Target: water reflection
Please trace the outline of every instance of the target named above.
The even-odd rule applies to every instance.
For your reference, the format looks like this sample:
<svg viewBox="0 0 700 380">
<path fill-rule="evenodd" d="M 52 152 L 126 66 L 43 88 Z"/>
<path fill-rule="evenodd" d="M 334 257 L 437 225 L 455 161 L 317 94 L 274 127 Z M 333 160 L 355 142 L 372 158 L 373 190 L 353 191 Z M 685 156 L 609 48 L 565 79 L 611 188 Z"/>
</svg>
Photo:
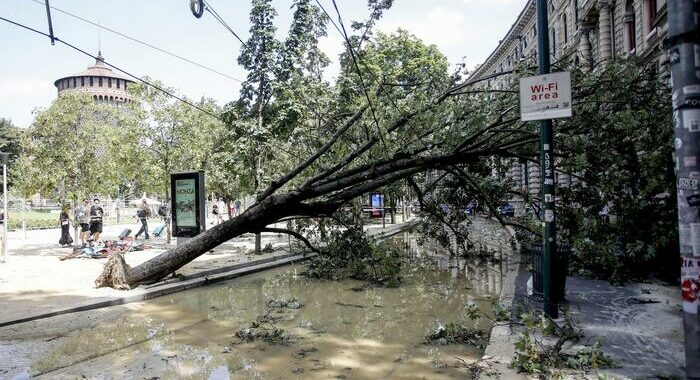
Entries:
<svg viewBox="0 0 700 380">
<path fill-rule="evenodd" d="M 433 379 L 464 378 L 467 372 L 458 358 L 467 362 L 475 360 L 480 353 L 468 347 L 456 345 L 430 346 L 422 344 L 422 338 L 440 323 L 468 319 L 464 305 L 471 299 L 484 310 L 490 309 L 486 298 L 500 293 L 501 275 L 505 263 L 477 263 L 446 257 L 439 248 L 429 244 L 419 246 L 411 233 L 405 233 L 392 243 L 404 246 L 411 263 L 404 268 L 405 285 L 394 289 L 367 287 L 359 281 L 320 281 L 300 276 L 303 266 L 288 267 L 251 276 L 228 283 L 201 288 L 145 302 L 132 314 L 88 330 L 79 330 L 64 339 L 56 349 L 34 360 L 31 366 L 32 373 L 52 378 L 98 377 L 103 378 L 181 378 L 214 379 L 240 378 L 245 379 L 299 379 L 342 378 L 365 379 L 388 378 L 429 378 Z M 297 310 L 273 310 L 274 315 L 282 319 L 276 324 L 291 335 L 294 342 L 291 346 L 273 345 L 262 342 L 234 344 L 233 334 L 266 312 L 268 300 L 296 298 L 306 306 Z M 491 325 L 485 320 L 471 322 L 475 328 L 488 329 Z"/>
</svg>

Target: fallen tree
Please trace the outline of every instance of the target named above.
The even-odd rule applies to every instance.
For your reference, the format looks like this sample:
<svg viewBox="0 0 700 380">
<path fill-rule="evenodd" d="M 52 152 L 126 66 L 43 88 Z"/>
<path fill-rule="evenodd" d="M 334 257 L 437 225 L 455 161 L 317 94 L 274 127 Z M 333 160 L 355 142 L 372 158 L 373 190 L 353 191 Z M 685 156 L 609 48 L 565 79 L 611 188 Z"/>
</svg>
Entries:
<svg viewBox="0 0 700 380">
<path fill-rule="evenodd" d="M 429 222 L 439 225 L 432 237 L 438 240 L 456 235 L 461 250 L 466 252 L 472 246 L 460 225 L 467 217 L 466 207 L 473 201 L 504 224 L 510 224 L 525 230 L 534 228 L 516 221 L 500 219 L 497 208 L 508 196 L 518 196 L 535 205 L 539 199 L 516 189 L 505 174 L 512 166 L 512 160 L 537 162 L 539 136 L 536 123 L 521 123 L 517 111 L 517 93 L 516 88 L 493 90 L 461 78 L 460 73 L 449 76 L 447 61 L 434 46 L 427 46 L 404 30 L 393 34 L 351 41 L 345 34 L 347 51 L 341 56 L 341 75 L 329 93 L 312 92 L 316 98 L 310 101 L 299 94 L 301 89 L 324 87 L 319 78 L 310 88 L 293 81 L 279 92 L 287 95 L 284 105 L 272 104 L 266 118 L 272 128 L 253 144 L 277 144 L 276 149 L 263 149 L 275 153 L 263 159 L 277 170 L 271 181 L 255 174 L 262 182 L 255 203 L 243 213 L 134 268 L 128 266 L 121 255 L 112 256 L 96 282 L 97 286 L 128 288 L 160 280 L 216 246 L 245 233 L 275 232 L 289 234 L 315 250 L 307 236 L 293 229 L 269 228 L 270 224 L 284 220 L 331 218 L 345 205 L 370 192 L 400 183 L 419 201 Z M 563 159 L 560 167 L 579 180 L 586 193 L 567 206 L 580 213 L 583 222 L 598 214 L 598 208 L 589 206 L 583 201 L 601 199 L 602 179 L 588 175 L 597 169 L 584 166 L 591 158 L 566 152 L 593 151 L 586 143 L 593 132 L 606 135 L 623 105 L 630 116 L 641 111 L 657 110 L 648 105 L 662 98 L 658 78 L 645 69 L 622 70 L 613 64 L 588 75 L 574 69 L 574 98 L 579 116 L 556 124 L 561 143 L 554 154 Z M 619 93 L 605 91 L 606 88 L 629 89 L 629 93 L 645 95 L 621 104 Z M 245 136 L 249 124 L 231 117 L 230 127 L 238 132 L 233 136 Z M 630 200 L 644 202 L 660 193 L 655 188 Z M 580 227 L 571 222 L 568 237 L 573 238 Z M 513 74 L 507 72 L 480 79 L 482 84 L 497 76 Z M 531 68 L 520 67 L 517 75 L 526 76 Z M 583 142 L 579 150 L 568 147 L 577 141 Z M 659 174 L 657 166 L 650 166 L 650 174 Z M 595 131 L 591 131 L 591 120 L 595 120 Z M 273 111 L 283 116 L 274 118 Z M 227 152 L 217 152 L 219 158 Z"/>
<path fill-rule="evenodd" d="M 440 170 L 457 165 L 477 162 L 485 157 L 496 155 L 508 155 L 508 150 L 534 143 L 538 140 L 528 134 L 513 133 L 498 140 L 492 137 L 501 134 L 500 127 L 518 122 L 516 118 L 501 116 L 495 122 L 475 131 L 459 141 L 447 140 L 436 143 L 424 143 L 399 149 L 392 156 L 355 166 L 357 160 L 381 142 L 381 137 L 374 135 L 358 147 L 345 155 L 333 165 L 318 172 L 296 188 L 283 192 L 278 191 L 306 170 L 333 147 L 348 130 L 360 120 L 368 107 L 362 107 L 352 115 L 324 145 L 308 158 L 288 173 L 272 183 L 244 213 L 197 236 L 186 243 L 164 253 L 134 268 L 128 266 L 121 255 L 112 256 L 95 284 L 100 287 L 128 288 L 146 283 L 154 282 L 172 273 L 207 251 L 237 236 L 264 231 L 269 225 L 286 217 L 327 217 L 355 198 L 386 185 L 432 170 Z M 418 117 L 441 107 L 460 91 L 466 84 L 454 85 L 419 110 L 413 111 L 398 118 L 386 130 L 387 135 L 399 133 Z M 441 124 L 427 129 L 436 131 L 447 127 L 451 122 L 446 121 Z M 277 229 L 275 231 L 296 235 L 296 231 Z"/>
</svg>

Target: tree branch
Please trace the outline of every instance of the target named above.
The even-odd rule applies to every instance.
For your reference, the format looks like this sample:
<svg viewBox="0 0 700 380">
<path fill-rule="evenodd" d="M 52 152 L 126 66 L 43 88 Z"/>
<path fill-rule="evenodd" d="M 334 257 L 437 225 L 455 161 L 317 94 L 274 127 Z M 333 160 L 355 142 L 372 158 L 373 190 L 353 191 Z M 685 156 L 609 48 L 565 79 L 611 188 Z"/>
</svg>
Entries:
<svg viewBox="0 0 700 380">
<path fill-rule="evenodd" d="M 267 227 L 263 229 L 262 228 L 261 232 L 266 232 L 281 233 L 290 235 L 303 242 L 308 248 L 319 254 L 322 252 L 318 248 L 314 247 L 306 237 L 295 231 L 286 229 L 278 228 L 273 228 Z"/>
<path fill-rule="evenodd" d="M 257 199 L 259 201 L 266 198 L 295 177 L 307 168 L 330 149 L 337 141 L 351 126 L 355 124 L 366 110 L 367 106 L 366 105 L 361 108 L 338 130 L 334 134 L 328 142 L 313 154 L 291 171 L 284 176 L 272 183 Z"/>
</svg>

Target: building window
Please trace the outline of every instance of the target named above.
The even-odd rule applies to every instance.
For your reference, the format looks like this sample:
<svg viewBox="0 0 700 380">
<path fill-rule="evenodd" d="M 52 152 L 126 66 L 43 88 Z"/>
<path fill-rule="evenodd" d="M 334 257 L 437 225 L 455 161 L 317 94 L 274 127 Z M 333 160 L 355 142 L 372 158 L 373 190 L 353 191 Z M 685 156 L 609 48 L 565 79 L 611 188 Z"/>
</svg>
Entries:
<svg viewBox="0 0 700 380">
<path fill-rule="evenodd" d="M 112 79 L 110 78 L 108 78 L 108 87 L 111 88 L 112 86 Z"/>
<path fill-rule="evenodd" d="M 551 27 L 551 54 L 552 56 L 556 56 L 556 30 L 554 26 L 552 29 Z"/>
<path fill-rule="evenodd" d="M 93 79 L 93 77 L 90 77 L 89 80 L 89 86 L 92 87 L 94 86 Z"/>
<path fill-rule="evenodd" d="M 566 14 L 563 14 L 562 18 L 563 28 L 563 33 L 564 43 L 565 45 L 568 41 L 568 35 L 567 18 Z"/>
<path fill-rule="evenodd" d="M 126 92 L 127 88 L 127 81 L 124 81 L 124 89 Z"/>
<path fill-rule="evenodd" d="M 613 4 L 610 8 L 610 14 L 611 36 L 611 49 L 613 53 L 613 55 L 615 55 L 616 49 L 616 40 L 615 36 L 617 35 L 616 30 L 616 11 L 615 13 L 616 6 Z"/>
<path fill-rule="evenodd" d="M 73 78 L 73 88 L 76 88 L 77 86 L 77 78 Z"/>
<path fill-rule="evenodd" d="M 118 78 L 116 81 L 116 86 L 118 90 L 120 87 L 120 81 Z"/>
<path fill-rule="evenodd" d="M 657 4 L 656 0 L 645 0 L 644 5 L 644 13 L 646 21 L 645 23 L 646 33 L 651 32 L 654 26 L 657 13 Z"/>
<path fill-rule="evenodd" d="M 624 20 L 624 24 L 625 34 L 624 32 L 626 50 L 630 53 L 636 49 L 636 20 L 635 13 L 634 4 L 633 0 L 627 0 L 625 10 Z"/>
<path fill-rule="evenodd" d="M 83 77 L 81 77 L 81 87 L 84 87 L 85 85 L 85 78 Z"/>
<path fill-rule="evenodd" d="M 104 78 L 100 77 L 98 79 L 98 86 L 101 87 L 103 86 L 103 79 Z"/>
</svg>

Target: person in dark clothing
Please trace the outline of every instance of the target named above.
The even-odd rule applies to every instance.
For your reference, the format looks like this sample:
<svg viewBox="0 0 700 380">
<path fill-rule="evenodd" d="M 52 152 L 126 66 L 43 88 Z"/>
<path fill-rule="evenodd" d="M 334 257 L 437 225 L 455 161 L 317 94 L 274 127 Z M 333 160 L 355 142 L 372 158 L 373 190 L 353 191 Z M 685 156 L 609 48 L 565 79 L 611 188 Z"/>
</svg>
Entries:
<svg viewBox="0 0 700 380">
<path fill-rule="evenodd" d="M 60 214 L 59 219 L 59 224 L 61 228 L 61 236 L 59 242 L 60 246 L 69 246 L 73 244 L 73 240 L 69 233 L 70 229 L 70 220 L 68 212 L 70 207 L 64 206 Z"/>
<path fill-rule="evenodd" d="M 91 239 L 94 241 L 99 241 L 101 234 L 103 230 L 103 217 L 104 211 L 100 204 L 101 204 L 99 199 L 95 198 L 89 214 L 90 216 L 90 227 Z"/>
<path fill-rule="evenodd" d="M 135 236 L 136 240 L 143 233 L 145 233 L 145 239 L 149 239 L 148 226 L 147 222 L 147 218 L 151 216 L 151 212 L 149 207 L 145 199 L 143 199 L 141 204 L 137 211 L 136 216 L 141 223 L 141 227 Z"/>
</svg>

